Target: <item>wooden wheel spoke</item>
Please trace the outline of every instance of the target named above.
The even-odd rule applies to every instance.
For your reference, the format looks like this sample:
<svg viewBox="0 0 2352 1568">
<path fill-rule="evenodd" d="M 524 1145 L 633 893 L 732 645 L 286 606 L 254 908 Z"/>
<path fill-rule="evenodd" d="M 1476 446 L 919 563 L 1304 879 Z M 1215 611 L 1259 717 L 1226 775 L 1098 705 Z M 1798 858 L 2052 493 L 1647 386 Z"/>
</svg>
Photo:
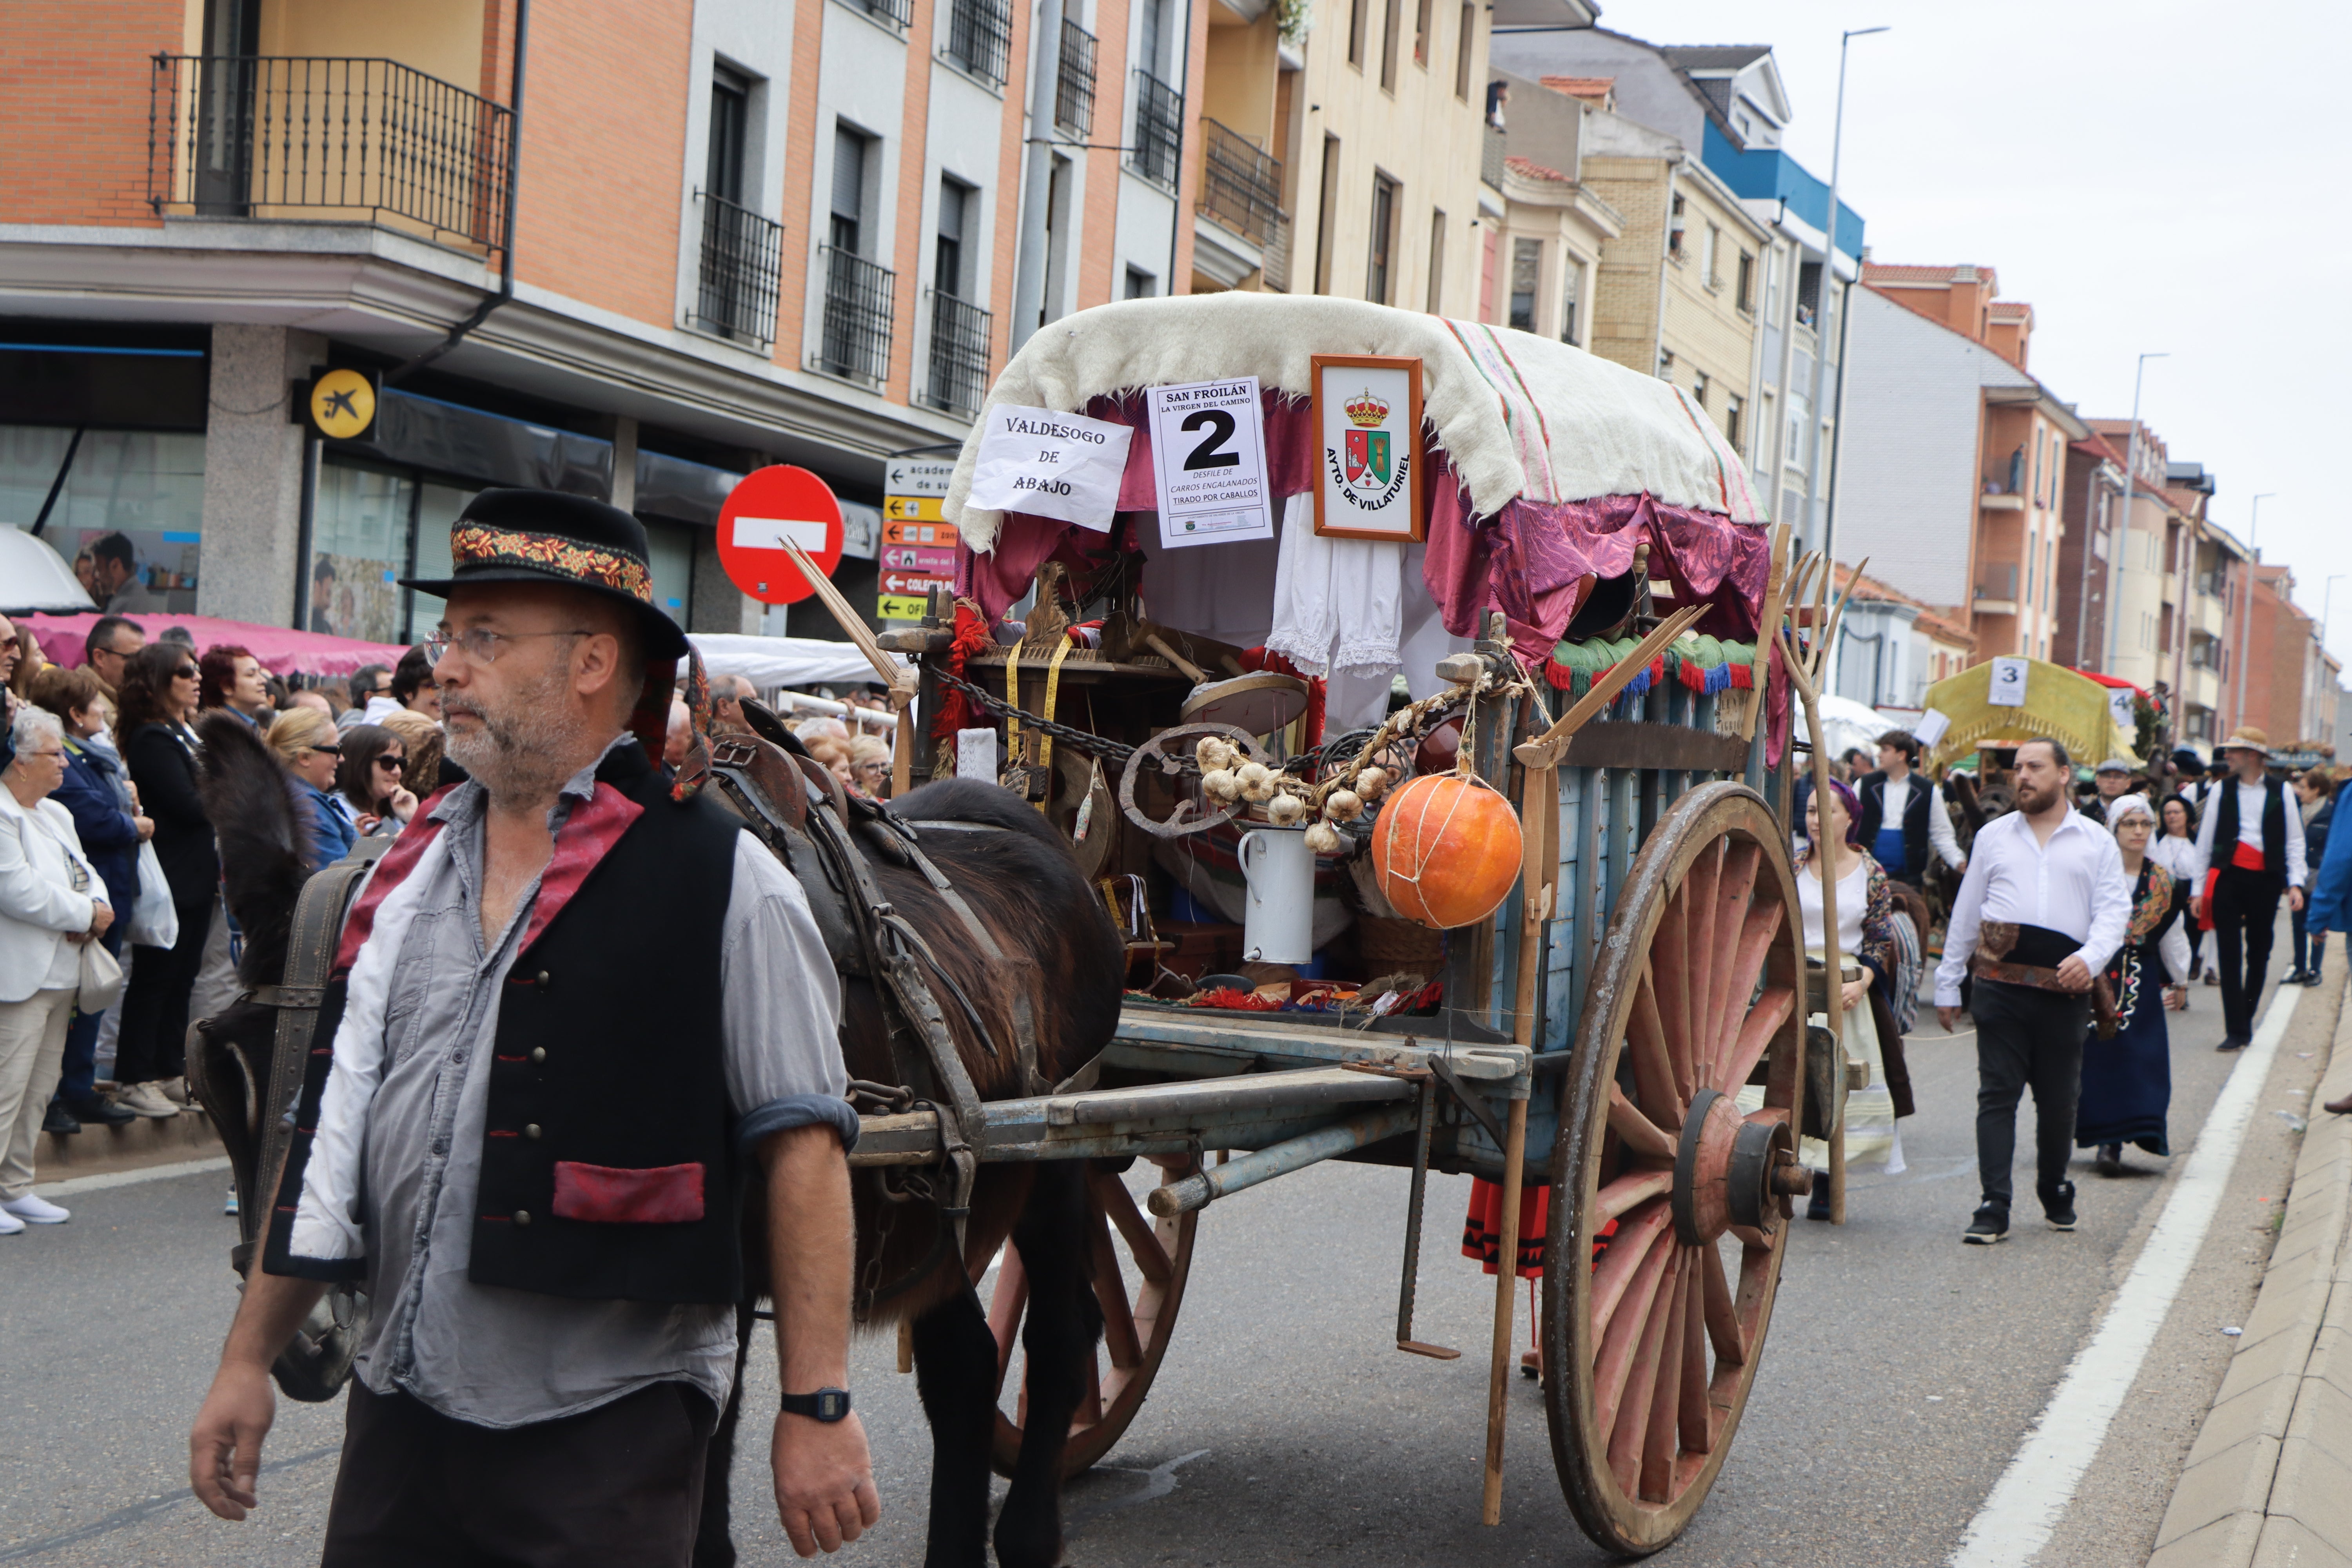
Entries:
<svg viewBox="0 0 2352 1568">
<path fill-rule="evenodd" d="M 1703 1247 L 1698 1269 L 1704 1291 L 1703 1312 L 1706 1328 L 1719 1364 L 1743 1366 L 1747 1360 L 1745 1338 L 1735 1310 L 1734 1301 L 1717 1246 Z"/>
<path fill-rule="evenodd" d="M 1140 1214 L 1129 1189 L 1118 1174 L 1097 1172 L 1090 1174 L 1089 1184 L 1105 1214 L 1118 1227 L 1144 1279 L 1153 1285 L 1163 1284 L 1170 1279 L 1171 1268 L 1168 1254 L 1151 1223 Z"/>
<path fill-rule="evenodd" d="M 1613 1080 L 1610 1086 L 1609 1124 L 1623 1143 L 1628 1152 L 1648 1158 L 1672 1162 L 1676 1152 L 1675 1140 L 1652 1121 L 1625 1097 L 1621 1088 Z"/>
<path fill-rule="evenodd" d="M 1104 1343 L 1115 1368 L 1128 1369 L 1141 1364 L 1142 1352 L 1124 1279 L 1107 1222 L 1098 1211 L 1090 1215 L 1091 1245 L 1095 1277 L 1092 1287 L 1104 1315 Z"/>
<path fill-rule="evenodd" d="M 1631 1378 L 1645 1329 L 1653 1317 L 1659 1289 L 1676 1248 L 1670 1239 L 1654 1239 L 1643 1257 L 1630 1286 L 1619 1299 L 1615 1310 L 1603 1324 L 1594 1373 L 1596 1423 L 1602 1433 L 1615 1433 L 1622 1426 L 1622 1403 L 1631 1396 L 1641 1400 L 1643 1411 L 1634 1425 L 1646 1418 L 1649 1381 Z M 1613 1439 L 1610 1446 L 1612 1460 L 1617 1447 Z"/>
<path fill-rule="evenodd" d="M 1674 1174 L 1671 1169 L 1636 1168 L 1603 1185 L 1598 1193 L 1595 1205 L 1596 1222 L 1617 1218 L 1645 1202 L 1666 1196 L 1673 1189 Z"/>
<path fill-rule="evenodd" d="M 1672 1216 L 1665 1205 L 1662 1205 L 1622 1223 L 1594 1267 L 1591 1287 L 1592 1321 L 1596 1327 L 1605 1327 L 1613 1316 L 1618 1303 L 1659 1237 L 1665 1229 Z"/>
<path fill-rule="evenodd" d="M 1003 1248 L 988 1313 L 988 1323 L 997 1346 L 997 1386 L 1000 1394 L 1007 1374 L 1028 1297 L 1028 1281 L 1017 1249 L 1008 1240 Z"/>
<path fill-rule="evenodd" d="M 1796 994 L 1788 986 L 1767 987 L 1748 1014 L 1714 1084 L 1723 1093 L 1736 1095 L 1793 1010 Z"/>
<path fill-rule="evenodd" d="M 1628 1495 L 1640 1495 L 1643 1454 L 1658 1391 L 1658 1365 L 1672 1312 L 1672 1300 L 1680 1272 L 1680 1248 L 1670 1246 L 1662 1250 L 1663 1262 L 1654 1288 L 1642 1303 L 1643 1310 L 1629 1326 L 1633 1329 L 1629 1372 L 1614 1418 L 1609 1425 L 1608 1459 L 1611 1468 Z"/>
<path fill-rule="evenodd" d="M 1679 1425 L 1681 1448 L 1700 1455 L 1713 1450 L 1713 1429 L 1707 1369 L 1704 1285 L 1700 1271 L 1706 1265 L 1705 1258 L 1695 1258 L 1684 1279 L 1684 1300 L 1678 1323 L 1683 1364 L 1680 1382 Z M 1702 1254 L 1714 1251 L 1711 1244 L 1695 1250 Z"/>
<path fill-rule="evenodd" d="M 1678 1451 L 1677 1433 L 1681 1418 L 1683 1371 L 1685 1364 L 1684 1328 L 1687 1310 L 1690 1248 L 1679 1247 L 1653 1312 L 1651 1331 L 1658 1335 L 1653 1396 L 1643 1438 L 1640 1482 L 1643 1496 L 1662 1502 L 1671 1495 L 1675 1463 Z M 1645 1332 L 1644 1350 L 1649 1348 L 1649 1336 Z"/>
<path fill-rule="evenodd" d="M 1729 966 L 1729 981 L 1722 1004 L 1722 1019 L 1717 1033 L 1727 1057 L 1731 1045 L 1732 1020 L 1737 1017 L 1755 991 L 1759 976 L 1786 915 L 1783 907 L 1776 900 L 1750 906 L 1741 922 Z"/>
<path fill-rule="evenodd" d="M 1641 976 L 1628 1020 L 1627 1043 L 1632 1055 L 1635 1085 L 1644 1115 L 1670 1133 L 1679 1131 L 1687 1098 L 1677 1093 L 1653 971 L 1645 969 Z"/>
<path fill-rule="evenodd" d="M 1687 1104 L 1696 1082 L 1691 1077 L 1691 1031 L 1689 1011 L 1688 900 L 1680 889 L 1668 901 L 1658 924 L 1651 957 L 1650 977 L 1669 1067 L 1669 1078 L 1678 1107 Z"/>
<path fill-rule="evenodd" d="M 1743 984 L 1740 940 L 1751 908 L 1753 888 L 1762 855 L 1758 846 L 1743 842 L 1727 847 L 1717 888 L 1710 946 L 1712 966 L 1706 1009 L 1707 1047 L 1711 1057 L 1702 1060 L 1700 1082 L 1709 1082 L 1729 1048 L 1728 1036 L 1734 1020 L 1754 985 L 1754 973 L 1747 971 Z"/>
<path fill-rule="evenodd" d="M 1678 1079 L 1686 1098 L 1706 1079 L 1715 1049 L 1710 1006 L 1714 973 L 1721 960 L 1716 950 L 1716 926 L 1722 847 L 1718 842 L 1703 849 L 1676 898 L 1685 906 L 1685 972 L 1680 984 L 1685 1016 L 1685 1057 L 1677 1062 Z"/>
<path fill-rule="evenodd" d="M 1071 1429 L 1073 1433 L 1100 1423 L 1104 1415 L 1101 1376 L 1098 1357 L 1089 1357 L 1086 1393 L 1071 1420 Z"/>
</svg>

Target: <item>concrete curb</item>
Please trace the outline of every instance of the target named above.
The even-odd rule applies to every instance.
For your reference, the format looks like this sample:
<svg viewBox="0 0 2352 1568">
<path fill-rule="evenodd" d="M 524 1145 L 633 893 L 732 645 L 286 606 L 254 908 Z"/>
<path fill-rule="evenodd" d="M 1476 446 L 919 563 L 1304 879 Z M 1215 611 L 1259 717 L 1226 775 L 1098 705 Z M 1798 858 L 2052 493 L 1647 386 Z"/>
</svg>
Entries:
<svg viewBox="0 0 2352 1568">
<path fill-rule="evenodd" d="M 2284 1206 L 2284 1222 L 2242 1338 L 2175 1488 L 2148 1568 L 2352 1568 L 2352 1117 L 2328 1117 L 2320 1105 L 2352 1090 L 2352 1008 L 2341 1009 Z"/>
</svg>

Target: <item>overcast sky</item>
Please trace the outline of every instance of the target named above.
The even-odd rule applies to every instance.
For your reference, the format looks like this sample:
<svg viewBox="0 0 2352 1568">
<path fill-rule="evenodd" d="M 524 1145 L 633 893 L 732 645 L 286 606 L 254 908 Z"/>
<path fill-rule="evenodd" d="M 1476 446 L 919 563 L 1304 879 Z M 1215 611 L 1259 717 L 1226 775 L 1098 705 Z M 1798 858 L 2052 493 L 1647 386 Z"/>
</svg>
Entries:
<svg viewBox="0 0 2352 1568">
<path fill-rule="evenodd" d="M 2352 52 L 2352 10 L 2338 1 L 2191 5 L 2176 0 L 1990 0 L 1966 7 L 1864 0 L 1602 0 L 1601 25 L 1655 43 L 1772 45 L 1795 111 L 1784 147 L 1824 180 L 1830 174 L 1841 31 L 1885 23 L 1894 30 L 1851 44 L 1842 196 L 1862 216 L 1874 261 L 1993 266 L 2002 299 L 2029 301 L 2036 311 L 2029 369 L 2086 417 L 2128 417 L 2137 355 L 2149 351 L 2141 415 L 2177 461 L 2201 462 L 2218 482 L 2210 514 L 2243 541 L 2255 493 L 2267 491 L 2255 542 L 2264 560 L 2294 567 L 2296 602 L 2317 617 L 2329 574 L 2352 573 L 2352 511 L 2328 471 L 2352 447 L 2352 219 L 2347 218 L 2344 68 Z M 2329 650 L 2352 663 L 2352 575 L 2344 577 L 2330 605 Z"/>
</svg>

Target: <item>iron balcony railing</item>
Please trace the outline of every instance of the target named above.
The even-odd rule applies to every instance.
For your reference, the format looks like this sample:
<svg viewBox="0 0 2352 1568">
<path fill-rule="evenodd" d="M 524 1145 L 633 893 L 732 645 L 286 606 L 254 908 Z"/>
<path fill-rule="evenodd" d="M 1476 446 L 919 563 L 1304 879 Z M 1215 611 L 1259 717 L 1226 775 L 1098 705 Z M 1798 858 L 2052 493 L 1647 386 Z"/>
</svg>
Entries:
<svg viewBox="0 0 2352 1568">
<path fill-rule="evenodd" d="M 933 289 L 929 294 L 931 318 L 929 400 L 938 408 L 976 416 L 989 386 L 992 312 L 971 303 Z"/>
<path fill-rule="evenodd" d="M 1282 164 L 1247 140 L 1216 121 L 1203 117 L 1203 172 L 1197 209 L 1231 231 L 1262 247 L 1268 242 L 1285 216 L 1280 207 Z"/>
<path fill-rule="evenodd" d="M 1064 18 L 1055 111 L 1055 125 L 1081 140 L 1091 133 L 1095 100 L 1097 38 L 1067 17 Z"/>
<path fill-rule="evenodd" d="M 709 192 L 696 193 L 702 216 L 697 305 L 688 323 L 698 330 L 766 348 L 775 340 L 781 288 L 782 224 Z"/>
<path fill-rule="evenodd" d="M 846 0 L 856 8 L 863 10 L 876 20 L 896 31 L 904 32 L 911 21 L 912 0 Z"/>
<path fill-rule="evenodd" d="M 1146 71 L 1135 70 L 1136 121 L 1129 165 L 1139 174 L 1173 189 L 1178 184 L 1182 135 L 1184 96 Z"/>
<path fill-rule="evenodd" d="M 512 114 L 508 108 L 389 59 L 306 57 L 205 57 L 157 54 L 152 60 L 148 167 L 148 198 L 158 215 L 252 218 L 337 218 L 394 224 L 489 249 L 501 247 L 511 184 Z"/>
<path fill-rule="evenodd" d="M 830 245 L 818 247 L 825 279 L 820 364 L 828 373 L 879 385 L 887 374 L 892 331 L 894 271 Z"/>
<path fill-rule="evenodd" d="M 947 53 L 950 58 L 978 77 L 1001 86 L 1007 80 L 1013 14 L 1005 0 L 955 0 L 950 16 Z"/>
<path fill-rule="evenodd" d="M 1481 179 L 1484 184 L 1498 191 L 1503 189 L 1507 170 L 1507 138 L 1504 132 L 1496 130 L 1491 125 L 1484 126 L 1481 151 Z"/>
</svg>

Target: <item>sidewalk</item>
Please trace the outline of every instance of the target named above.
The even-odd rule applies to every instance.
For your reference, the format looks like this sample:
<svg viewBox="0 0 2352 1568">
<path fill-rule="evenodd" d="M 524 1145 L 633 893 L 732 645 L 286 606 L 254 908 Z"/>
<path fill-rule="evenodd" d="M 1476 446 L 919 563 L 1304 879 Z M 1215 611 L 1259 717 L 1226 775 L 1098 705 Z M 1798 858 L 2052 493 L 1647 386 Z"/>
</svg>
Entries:
<svg viewBox="0 0 2352 1568">
<path fill-rule="evenodd" d="M 2253 1310 L 2167 1508 L 2149 1568 L 2352 1568 L 2352 1117 L 2328 1116 L 2321 1104 L 2352 1091 L 2352 1008 L 2340 1011 L 2274 1245 Z"/>
<path fill-rule="evenodd" d="M 200 1110 L 184 1110 L 171 1118 L 141 1119 L 116 1126 L 87 1122 L 78 1134 L 42 1133 L 36 1154 L 37 1184 L 179 1163 L 225 1152 L 209 1118 Z"/>
</svg>

